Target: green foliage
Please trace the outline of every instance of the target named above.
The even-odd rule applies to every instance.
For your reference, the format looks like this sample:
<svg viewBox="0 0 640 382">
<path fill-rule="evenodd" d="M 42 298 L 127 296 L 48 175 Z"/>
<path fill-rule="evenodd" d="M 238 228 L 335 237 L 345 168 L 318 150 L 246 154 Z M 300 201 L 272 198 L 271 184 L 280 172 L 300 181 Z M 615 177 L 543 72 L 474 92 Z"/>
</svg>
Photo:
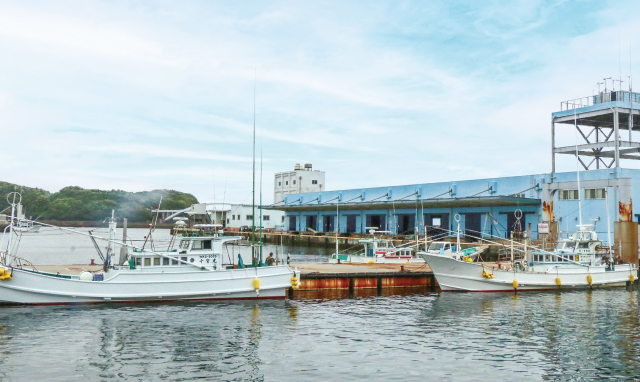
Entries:
<svg viewBox="0 0 640 382">
<path fill-rule="evenodd" d="M 87 221 L 99 221 L 111 216 L 111 209 L 115 210 L 116 216 L 134 222 L 141 222 L 150 221 L 152 217 L 151 209 L 157 207 L 162 196 L 162 209 L 182 209 L 199 202 L 193 195 L 172 190 L 160 190 L 146 191 L 134 193 L 117 190 L 106 191 L 76 187 L 66 187 L 55 193 L 50 193 L 41 189 L 18 186 L 0 181 L 0 196 L 5 195 L 15 190 L 22 194 L 27 216 L 31 216 L 46 220 Z M 6 197 L 1 197 L 0 202 L 0 209 L 7 207 Z"/>
<path fill-rule="evenodd" d="M 11 205 L 7 200 L 7 195 L 12 192 L 17 191 L 22 195 L 22 204 L 27 207 L 25 212 L 26 216 L 33 216 L 34 218 L 43 214 L 49 207 L 49 205 L 51 193 L 42 189 L 26 187 L 0 181 L 0 212 Z M 9 209 L 2 213 L 10 213 Z"/>
</svg>

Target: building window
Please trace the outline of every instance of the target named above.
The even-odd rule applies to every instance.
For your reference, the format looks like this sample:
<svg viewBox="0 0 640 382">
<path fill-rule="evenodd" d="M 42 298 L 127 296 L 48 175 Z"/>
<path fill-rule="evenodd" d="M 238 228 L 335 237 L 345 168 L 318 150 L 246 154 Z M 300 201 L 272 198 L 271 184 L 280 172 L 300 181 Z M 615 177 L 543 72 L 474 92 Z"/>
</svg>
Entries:
<svg viewBox="0 0 640 382">
<path fill-rule="evenodd" d="M 285 181 L 285 185 L 288 185 L 288 181 Z"/>
<path fill-rule="evenodd" d="M 284 214 L 282 217 L 282 222 L 284 222 L 285 218 Z"/>
<path fill-rule="evenodd" d="M 595 189 L 585 189 L 585 199 L 604 199 L 605 197 L 605 192 L 606 192 L 604 188 L 599 188 Z"/>
<path fill-rule="evenodd" d="M 253 215 L 246 215 L 246 220 L 252 220 L 253 219 Z"/>
<path fill-rule="evenodd" d="M 579 195 L 578 190 L 560 190 L 559 193 L 559 200 L 577 200 L 579 199 Z"/>
<path fill-rule="evenodd" d="M 228 217 L 227 219 L 227 224 L 231 223 L 230 222 L 230 220 Z"/>
<path fill-rule="evenodd" d="M 296 180 L 293 180 L 293 184 L 295 185 L 296 184 Z"/>
<path fill-rule="evenodd" d="M 317 183 L 318 185 L 318 181 L 316 180 L 312 180 L 312 184 L 316 185 Z"/>
<path fill-rule="evenodd" d="M 263 217 L 263 221 L 268 221 L 270 220 L 270 216 L 268 215 L 264 215 Z"/>
<path fill-rule="evenodd" d="M 232 215 L 232 220 L 236 220 L 236 215 Z"/>
<path fill-rule="evenodd" d="M 281 186 L 281 182 L 278 182 L 278 186 Z"/>
</svg>

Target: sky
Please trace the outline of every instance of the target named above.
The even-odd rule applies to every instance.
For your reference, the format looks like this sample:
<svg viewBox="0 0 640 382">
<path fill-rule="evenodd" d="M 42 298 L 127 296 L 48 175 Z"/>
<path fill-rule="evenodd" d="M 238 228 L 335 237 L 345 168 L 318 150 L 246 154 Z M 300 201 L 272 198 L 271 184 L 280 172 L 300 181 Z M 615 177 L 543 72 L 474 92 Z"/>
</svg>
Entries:
<svg viewBox="0 0 640 382">
<path fill-rule="evenodd" d="M 295 164 L 313 163 L 314 169 L 326 171 L 326 190 L 332 190 L 545 173 L 551 171 L 550 118 L 563 101 L 592 95 L 604 77 L 623 77 L 622 87 L 628 89 L 627 75 L 640 71 L 640 1 L 250 1 L 0 1 L 0 138 L 3 146 L 0 180 L 54 192 L 65 186 L 133 191 L 172 189 L 192 193 L 202 202 L 251 202 L 254 116 L 256 129 L 257 182 L 259 187 L 262 156 L 263 201 L 273 201 L 273 173 L 294 169 Z M 558 129 L 559 146 L 575 144 L 575 134 L 569 127 Z M 558 156 L 557 171 L 576 170 L 575 158 Z M 636 163 L 625 161 L 623 167 L 638 168 Z"/>
</svg>

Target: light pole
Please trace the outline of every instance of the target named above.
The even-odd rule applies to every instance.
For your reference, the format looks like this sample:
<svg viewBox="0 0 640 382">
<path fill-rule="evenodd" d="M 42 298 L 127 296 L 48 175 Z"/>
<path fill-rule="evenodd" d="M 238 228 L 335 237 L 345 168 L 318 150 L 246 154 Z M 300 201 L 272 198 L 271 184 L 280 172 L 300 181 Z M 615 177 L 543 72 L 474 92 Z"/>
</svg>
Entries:
<svg viewBox="0 0 640 382">
<path fill-rule="evenodd" d="M 336 231 L 335 236 L 336 234 L 335 245 L 336 249 L 335 250 L 336 255 L 338 254 L 339 250 L 338 240 L 339 232 L 339 203 L 340 199 L 338 196 L 336 203 L 336 221 L 335 226 L 336 224 L 335 231 Z"/>
</svg>

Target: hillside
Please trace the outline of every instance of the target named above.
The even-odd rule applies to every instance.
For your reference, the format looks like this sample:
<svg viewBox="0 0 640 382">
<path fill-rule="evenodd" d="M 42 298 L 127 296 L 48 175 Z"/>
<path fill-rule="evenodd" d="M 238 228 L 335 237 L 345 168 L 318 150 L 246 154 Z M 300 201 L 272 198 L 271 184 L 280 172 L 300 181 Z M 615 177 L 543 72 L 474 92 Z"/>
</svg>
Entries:
<svg viewBox="0 0 640 382">
<path fill-rule="evenodd" d="M 111 210 L 115 208 L 116 216 L 135 222 L 149 222 L 152 216 L 150 209 L 157 206 L 162 195 L 162 209 L 182 209 L 199 202 L 193 195 L 172 190 L 158 190 L 138 192 L 129 192 L 118 190 L 108 191 L 75 187 L 66 187 L 57 192 L 53 193 L 42 189 L 26 187 L 5 182 L 0 182 L 0 210 L 4 210 L 9 204 L 6 199 L 7 194 L 15 190 L 22 194 L 22 203 L 25 207 L 26 216 L 43 220 L 70 221 L 98 221 L 103 220 L 111 215 Z M 8 209 L 3 213 L 9 213 Z"/>
</svg>

